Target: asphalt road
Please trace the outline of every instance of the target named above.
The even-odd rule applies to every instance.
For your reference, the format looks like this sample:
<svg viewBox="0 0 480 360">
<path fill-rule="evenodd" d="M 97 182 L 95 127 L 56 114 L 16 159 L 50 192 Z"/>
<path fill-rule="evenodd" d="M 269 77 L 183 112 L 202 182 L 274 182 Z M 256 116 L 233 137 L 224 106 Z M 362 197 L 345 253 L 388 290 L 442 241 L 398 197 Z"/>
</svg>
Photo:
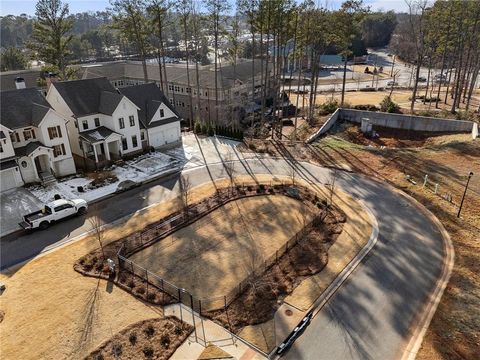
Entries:
<svg viewBox="0 0 480 360">
<path fill-rule="evenodd" d="M 346 191 L 362 200 L 376 216 L 379 227 L 379 236 L 377 244 L 313 320 L 310 325 L 285 356 L 289 359 L 395 359 L 402 353 L 410 336 L 410 326 L 415 315 L 419 312 L 441 273 L 444 253 L 441 235 L 435 225 L 406 200 L 385 186 L 357 174 L 340 172 L 337 184 Z M 17 238 L 2 239 L 0 244 L 2 267 L 8 266 L 35 255 L 49 246 L 89 230 L 85 218 L 72 218 L 45 231 L 23 235 Z M 176 196 L 178 177 L 173 176 L 144 186 L 99 203 L 99 211 L 105 222 L 112 221 L 165 198 Z M 257 159 L 236 163 L 235 174 L 249 173 L 278 175 L 289 174 L 291 167 L 284 160 Z M 220 163 L 188 170 L 188 175 L 193 185 L 207 182 L 212 178 L 227 177 Z M 297 174 L 309 180 L 325 183 L 329 180 L 329 170 L 305 163 L 296 163 Z"/>
</svg>

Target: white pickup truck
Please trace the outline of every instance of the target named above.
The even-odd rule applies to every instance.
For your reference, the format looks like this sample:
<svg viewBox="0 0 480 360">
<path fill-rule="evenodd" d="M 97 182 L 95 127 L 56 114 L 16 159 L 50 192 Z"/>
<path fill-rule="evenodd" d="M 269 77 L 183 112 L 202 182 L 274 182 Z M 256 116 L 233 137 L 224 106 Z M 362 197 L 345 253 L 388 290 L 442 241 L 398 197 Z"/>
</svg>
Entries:
<svg viewBox="0 0 480 360">
<path fill-rule="evenodd" d="M 43 209 L 26 215 L 22 218 L 25 220 L 18 224 L 25 229 L 34 229 L 38 228 L 43 230 L 49 227 L 52 223 L 76 214 L 81 215 L 85 213 L 88 207 L 88 205 L 86 201 L 82 199 L 72 199 L 74 200 L 59 199 L 45 205 Z"/>
</svg>

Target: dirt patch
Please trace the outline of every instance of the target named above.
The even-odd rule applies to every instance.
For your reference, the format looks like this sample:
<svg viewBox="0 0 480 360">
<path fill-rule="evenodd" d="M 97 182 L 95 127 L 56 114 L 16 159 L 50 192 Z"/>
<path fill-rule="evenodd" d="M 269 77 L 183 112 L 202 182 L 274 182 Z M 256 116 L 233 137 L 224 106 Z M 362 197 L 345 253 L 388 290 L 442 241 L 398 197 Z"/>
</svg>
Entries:
<svg viewBox="0 0 480 360">
<path fill-rule="evenodd" d="M 227 307 L 226 312 L 222 310 L 207 312 L 203 314 L 216 321 L 236 333 L 245 326 L 263 323 L 273 318 L 275 312 L 279 306 L 279 301 L 289 295 L 298 284 L 306 277 L 320 272 L 328 262 L 328 249 L 334 242 L 343 229 L 343 225 L 346 219 L 344 214 L 340 210 L 336 209 L 327 213 L 325 220 L 315 222 L 313 228 L 293 247 L 279 258 L 277 262 L 265 271 L 249 281 L 247 289 Z"/>
<path fill-rule="evenodd" d="M 313 214 L 301 201 L 283 195 L 265 196 L 267 195 L 240 199 L 230 202 L 193 223 L 130 257 L 136 264 L 154 273 L 181 288 L 185 288 L 199 299 L 210 298 L 227 294 L 257 266 L 273 255 L 297 232 L 302 228 L 304 215 L 308 223 Z"/>
<path fill-rule="evenodd" d="M 88 355 L 85 359 L 90 360 L 103 360 L 124 358 L 129 359 L 168 359 L 183 342 L 193 330 L 193 326 L 182 322 L 174 317 L 167 317 L 165 318 L 151 319 L 130 325 L 107 341 L 98 348 Z"/>
<path fill-rule="evenodd" d="M 453 134 L 440 133 L 424 132 L 400 129 L 395 129 L 378 126 L 372 126 L 375 133 L 374 137 L 362 133 L 359 126 L 347 122 L 338 125 L 335 135 L 350 142 L 361 145 L 372 147 L 405 148 L 411 148 L 422 147 L 426 145 L 436 144 L 435 138 L 448 136 Z"/>
</svg>

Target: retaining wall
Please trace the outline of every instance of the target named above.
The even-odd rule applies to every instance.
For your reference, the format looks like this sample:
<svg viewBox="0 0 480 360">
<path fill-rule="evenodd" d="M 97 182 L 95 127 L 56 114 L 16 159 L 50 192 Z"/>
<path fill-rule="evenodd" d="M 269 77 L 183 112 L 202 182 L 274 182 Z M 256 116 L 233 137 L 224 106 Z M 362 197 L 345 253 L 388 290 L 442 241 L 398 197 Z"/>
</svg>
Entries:
<svg viewBox="0 0 480 360">
<path fill-rule="evenodd" d="M 342 109 L 338 108 L 337 109 L 327 120 L 320 128 L 320 129 L 309 137 L 306 141 L 307 144 L 311 143 L 317 139 L 320 136 L 328 131 L 335 123 L 338 119 L 340 113 Z"/>
<path fill-rule="evenodd" d="M 429 117 L 416 116 L 359 110 L 338 108 L 322 126 L 318 131 L 309 137 L 306 141 L 307 144 L 314 142 L 319 137 L 331 129 L 337 120 L 343 120 L 361 124 L 362 118 L 368 118 L 373 125 L 392 128 L 417 131 L 432 132 L 445 132 L 472 133 L 473 138 L 478 137 L 478 125 L 472 121 L 448 119 Z"/>
<path fill-rule="evenodd" d="M 373 125 L 384 127 L 418 131 L 433 132 L 463 132 L 468 133 L 472 131 L 474 123 L 470 121 L 446 119 L 430 117 L 414 116 L 400 114 L 396 114 L 348 109 L 340 109 L 339 119 L 357 123 L 361 123 L 361 118 L 368 118 Z"/>
</svg>

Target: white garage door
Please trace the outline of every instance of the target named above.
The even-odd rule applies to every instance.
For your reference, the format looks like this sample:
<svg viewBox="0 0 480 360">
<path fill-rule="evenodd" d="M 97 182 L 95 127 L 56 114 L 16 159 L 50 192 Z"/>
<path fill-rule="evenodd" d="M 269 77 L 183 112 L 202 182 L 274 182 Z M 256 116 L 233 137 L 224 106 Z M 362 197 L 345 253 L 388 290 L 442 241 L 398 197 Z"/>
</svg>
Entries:
<svg viewBox="0 0 480 360">
<path fill-rule="evenodd" d="M 13 168 L 11 169 L 7 169 L 0 172 L 0 191 L 3 191 L 11 189 L 16 187 L 15 175 L 14 171 L 16 170 Z"/>
<path fill-rule="evenodd" d="M 151 131 L 149 136 L 150 144 L 151 146 L 156 147 L 154 148 L 160 147 L 178 140 L 178 136 L 177 129 L 175 128 L 172 128 L 163 130 L 157 129 L 159 130 L 155 129 L 155 131 Z"/>
</svg>

